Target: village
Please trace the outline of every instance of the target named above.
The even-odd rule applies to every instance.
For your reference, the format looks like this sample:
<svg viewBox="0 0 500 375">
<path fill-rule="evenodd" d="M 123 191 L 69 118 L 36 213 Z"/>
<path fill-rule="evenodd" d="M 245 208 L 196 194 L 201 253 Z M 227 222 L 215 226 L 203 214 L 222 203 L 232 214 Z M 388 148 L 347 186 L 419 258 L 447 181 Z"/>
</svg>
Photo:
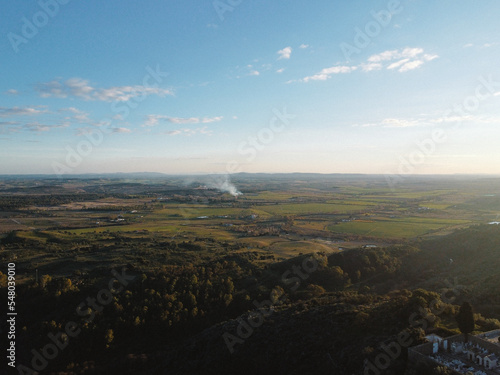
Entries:
<svg viewBox="0 0 500 375">
<path fill-rule="evenodd" d="M 428 342 L 421 345 L 410 348 L 408 354 L 410 359 L 414 362 L 420 362 L 424 361 L 432 365 L 438 364 L 447 367 L 454 374 L 462 374 L 489 375 L 500 374 L 500 330 L 494 330 L 473 336 L 469 335 L 467 342 L 463 334 L 443 338 L 434 334 L 426 336 Z"/>
</svg>

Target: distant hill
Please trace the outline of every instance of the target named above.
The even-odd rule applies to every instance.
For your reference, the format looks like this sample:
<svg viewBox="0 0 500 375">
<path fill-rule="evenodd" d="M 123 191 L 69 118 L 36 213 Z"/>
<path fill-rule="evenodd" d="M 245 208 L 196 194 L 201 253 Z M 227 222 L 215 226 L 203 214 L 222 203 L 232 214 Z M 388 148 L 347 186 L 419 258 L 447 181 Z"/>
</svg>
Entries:
<svg viewBox="0 0 500 375">
<path fill-rule="evenodd" d="M 53 179 L 57 180 L 78 179 L 136 179 L 159 178 L 168 176 L 162 173 L 152 172 L 142 172 L 122 173 L 118 172 L 116 173 L 99 173 L 77 174 L 66 174 L 60 177 L 56 175 L 50 174 L 18 174 L 0 175 L 0 179 Z"/>
</svg>

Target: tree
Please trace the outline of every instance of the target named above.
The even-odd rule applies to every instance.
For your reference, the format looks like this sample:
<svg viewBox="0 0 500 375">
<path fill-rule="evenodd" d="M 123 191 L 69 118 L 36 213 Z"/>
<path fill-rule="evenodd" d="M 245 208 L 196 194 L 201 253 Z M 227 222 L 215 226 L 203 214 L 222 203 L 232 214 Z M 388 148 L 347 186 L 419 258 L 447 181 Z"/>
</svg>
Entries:
<svg viewBox="0 0 500 375">
<path fill-rule="evenodd" d="M 40 287 L 43 289 L 45 289 L 48 284 L 52 281 L 52 277 L 49 275 L 42 275 L 40 279 Z"/>
<path fill-rule="evenodd" d="M 108 329 L 105 334 L 105 340 L 106 348 L 109 348 L 114 339 L 114 333 L 112 329 Z"/>
<path fill-rule="evenodd" d="M 435 368 L 434 367 L 433 374 L 440 375 L 451 375 L 450 369 L 444 366 L 439 366 Z"/>
<path fill-rule="evenodd" d="M 472 333 L 475 327 L 475 323 L 473 311 L 472 306 L 468 302 L 464 302 L 461 306 L 456 318 L 459 328 L 461 332 L 465 337 L 465 342 L 468 342 L 468 334 Z"/>
<path fill-rule="evenodd" d="M 311 298 L 316 297 L 323 295 L 326 291 L 325 290 L 322 286 L 313 284 L 309 284 L 306 289 L 309 293 L 309 297 Z"/>
<path fill-rule="evenodd" d="M 0 288 L 8 287 L 7 286 L 7 275 L 3 274 L 0 270 Z"/>
</svg>

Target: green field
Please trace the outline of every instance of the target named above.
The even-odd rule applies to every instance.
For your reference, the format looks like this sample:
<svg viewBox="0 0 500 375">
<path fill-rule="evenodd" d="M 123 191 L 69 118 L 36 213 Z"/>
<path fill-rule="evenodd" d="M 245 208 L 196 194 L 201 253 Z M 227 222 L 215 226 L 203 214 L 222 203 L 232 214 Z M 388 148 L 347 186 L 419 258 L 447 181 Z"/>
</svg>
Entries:
<svg viewBox="0 0 500 375">
<path fill-rule="evenodd" d="M 344 233 L 346 232 L 366 236 L 396 238 L 410 238 L 432 233 L 445 228 L 467 224 L 469 222 L 465 220 L 451 219 L 429 219 L 413 217 L 414 218 L 396 219 L 379 219 L 368 221 L 357 221 L 345 222 L 328 226 L 329 231 L 339 233 Z"/>
<path fill-rule="evenodd" d="M 318 203 L 305 203 L 301 204 L 280 204 L 264 206 L 257 206 L 258 209 L 274 215 L 295 215 L 318 214 L 323 214 L 354 213 L 362 211 L 370 207 L 369 205 L 359 204 L 340 204 Z"/>
<path fill-rule="evenodd" d="M 371 243 L 382 246 L 389 242 L 405 242 L 424 235 L 440 236 L 456 228 L 496 220 L 499 197 L 492 195 L 492 184 L 470 179 L 459 183 L 442 180 L 411 181 L 391 191 L 383 178 L 321 176 L 296 178 L 280 176 L 277 180 L 266 177 L 242 176 L 234 183 L 243 194 L 237 198 L 215 190 L 186 187 L 182 179 L 139 184 L 124 180 L 70 182 L 60 185 L 54 182 L 25 182 L 26 188 L 34 184 L 47 184 L 46 192 L 56 191 L 53 195 L 30 195 L 27 204 L 10 212 L 6 211 L 0 217 L 5 226 L 4 235 L 15 230 L 18 238 L 49 247 L 61 257 L 66 256 L 60 249 L 72 242 L 75 249 L 82 248 L 81 243 L 101 242 L 108 245 L 112 244 L 118 253 L 126 243 L 139 241 L 160 243 L 186 241 L 225 242 L 237 251 L 239 246 L 243 249 L 256 249 L 280 258 L 288 258 L 319 249 L 326 252 Z M 111 193 L 97 196 L 94 200 L 89 196 L 81 197 L 81 191 L 102 191 L 103 187 Z M 1 197 L 6 203 L 17 200 L 17 194 Z M 98 259 L 85 254 L 78 254 L 79 259 Z M 57 195 L 59 204 L 49 205 Z M 5 182 L 5 189 L 11 189 L 15 186 Z M 156 194 L 150 189 L 159 189 Z M 95 257 L 104 255 L 96 253 Z"/>
</svg>

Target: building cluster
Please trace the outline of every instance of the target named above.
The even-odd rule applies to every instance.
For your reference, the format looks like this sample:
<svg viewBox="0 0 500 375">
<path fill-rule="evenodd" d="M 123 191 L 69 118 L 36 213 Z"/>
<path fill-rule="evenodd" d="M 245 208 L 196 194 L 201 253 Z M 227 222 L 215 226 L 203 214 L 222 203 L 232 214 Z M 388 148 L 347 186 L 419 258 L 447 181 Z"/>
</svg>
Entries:
<svg viewBox="0 0 500 375">
<path fill-rule="evenodd" d="M 411 360 L 419 362 L 424 361 L 430 364 L 436 364 L 447 367 L 455 374 L 464 374 L 483 375 L 500 374 L 500 330 L 496 330 L 473 336 L 469 336 L 466 342 L 464 335 L 457 335 L 445 338 L 435 335 L 426 336 L 428 342 L 424 344 L 410 348 L 408 353 Z"/>
</svg>

